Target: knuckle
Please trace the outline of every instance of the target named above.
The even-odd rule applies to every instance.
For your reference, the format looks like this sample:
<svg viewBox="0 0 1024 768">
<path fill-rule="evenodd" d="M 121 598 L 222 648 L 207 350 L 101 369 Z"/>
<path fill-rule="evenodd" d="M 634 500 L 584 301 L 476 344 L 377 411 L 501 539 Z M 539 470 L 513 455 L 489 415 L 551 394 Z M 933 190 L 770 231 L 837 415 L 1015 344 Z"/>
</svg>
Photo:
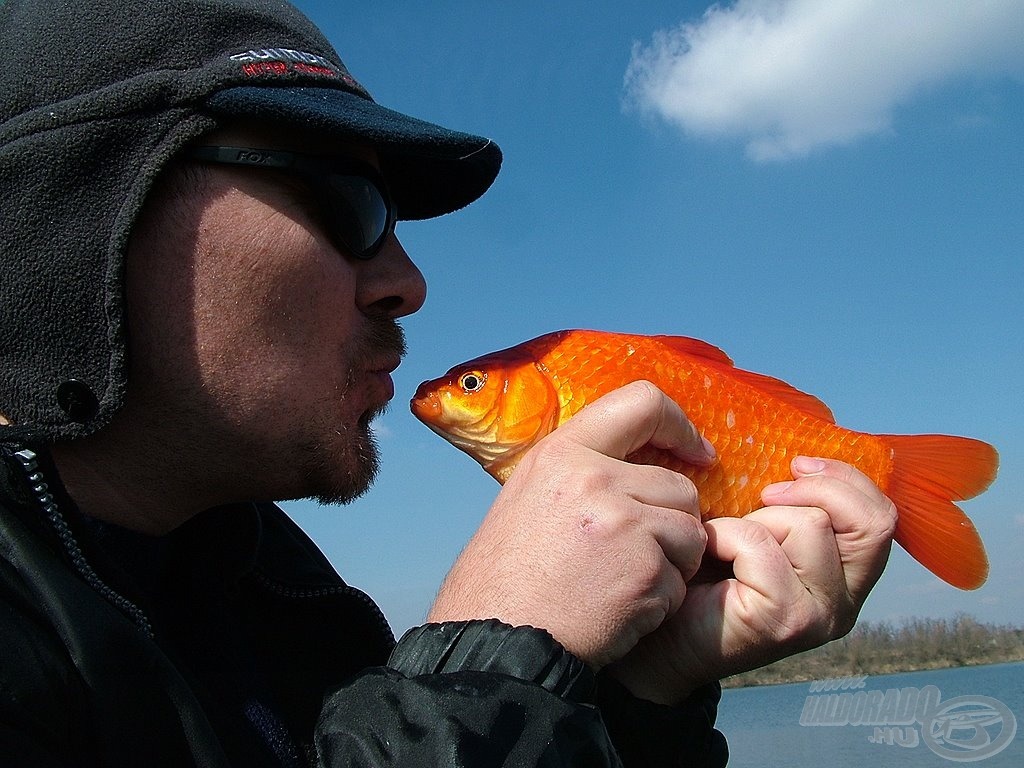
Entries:
<svg viewBox="0 0 1024 768">
<path fill-rule="evenodd" d="M 895 532 L 898 521 L 898 511 L 896 506 L 890 498 L 886 497 L 879 516 L 884 522 L 885 528 L 880 532 L 887 536 L 891 537 Z"/>
<path fill-rule="evenodd" d="M 551 444 L 556 441 L 548 437 L 538 442 L 522 455 L 517 466 L 513 477 L 531 474 L 536 466 L 546 464 L 554 449 Z"/>
<path fill-rule="evenodd" d="M 648 598 L 658 595 L 664 578 L 664 570 L 658 558 L 654 556 L 640 558 L 640 563 L 635 563 L 631 568 L 634 589 L 636 598 Z"/>
<path fill-rule="evenodd" d="M 668 506 L 695 514 L 699 517 L 699 491 L 691 479 L 679 472 L 659 466 L 648 466 L 644 469 L 647 474 L 647 481 L 650 486 L 657 485 L 664 489 L 664 493 L 671 502 Z"/>
<path fill-rule="evenodd" d="M 756 521 L 748 521 L 748 524 L 743 526 L 740 533 L 741 539 L 740 546 L 745 549 L 749 549 L 753 551 L 758 551 L 767 546 L 770 547 L 777 545 L 777 541 L 769 529 L 761 523 Z"/>
<path fill-rule="evenodd" d="M 699 513 L 691 515 L 687 514 L 678 520 L 678 525 L 681 526 L 685 534 L 692 539 L 692 543 L 695 545 L 695 551 L 702 555 L 706 547 L 708 540 L 708 532 L 700 517 Z"/>
<path fill-rule="evenodd" d="M 593 543 L 602 542 L 600 546 L 607 547 L 632 535 L 642 524 L 642 511 L 639 504 L 624 497 L 605 493 L 610 484 L 604 477 L 589 473 L 571 474 L 567 482 L 556 489 L 555 500 L 560 506 L 576 509 L 577 529 Z"/>
<path fill-rule="evenodd" d="M 878 499 L 869 499 L 864 503 L 862 519 L 863 523 L 862 531 L 866 534 L 880 538 L 891 538 L 895 532 L 898 519 L 898 512 L 894 503 L 888 497 L 882 496 Z"/>
<path fill-rule="evenodd" d="M 698 497 L 698 490 L 692 479 L 681 473 L 668 469 L 662 469 L 663 475 L 676 489 L 679 495 L 691 498 L 695 503 Z"/>
<path fill-rule="evenodd" d="M 834 459 L 824 459 L 826 467 L 825 473 L 818 476 L 824 481 L 831 481 L 831 483 L 838 483 L 858 487 L 871 483 L 870 479 L 862 472 L 850 463 Z"/>
<path fill-rule="evenodd" d="M 825 463 L 828 470 L 829 474 L 842 481 L 848 482 L 854 478 L 860 472 L 847 462 L 834 459 L 825 459 Z"/>
<path fill-rule="evenodd" d="M 659 389 L 650 381 L 645 379 L 637 379 L 625 385 L 624 389 L 630 393 L 639 400 L 646 402 L 654 402 L 660 397 L 661 393 Z"/>
<path fill-rule="evenodd" d="M 633 400 L 636 407 L 647 417 L 659 416 L 665 407 L 668 398 L 656 385 L 647 380 L 638 380 L 628 383 L 624 388 Z"/>
<path fill-rule="evenodd" d="M 835 476 L 824 474 L 808 476 L 800 478 L 797 482 L 809 489 L 812 495 L 819 497 L 830 497 L 842 492 L 847 485 L 846 481 L 841 478 Z"/>
<path fill-rule="evenodd" d="M 703 554 L 707 547 L 709 538 L 707 530 L 703 524 L 699 524 L 695 521 L 692 527 L 696 541 L 699 547 L 699 551 Z M 697 561 L 695 565 L 694 572 L 699 568 L 700 562 L 700 558 L 697 558 Z"/>
<path fill-rule="evenodd" d="M 560 477 L 564 475 L 571 476 L 575 473 L 564 471 L 574 464 L 574 449 L 579 450 L 575 443 L 561 435 L 556 431 L 533 446 L 523 457 L 520 462 L 524 469 L 533 470 L 539 468 L 543 468 L 545 472 L 553 472 Z"/>
<path fill-rule="evenodd" d="M 773 633 L 780 644 L 788 645 L 794 650 L 806 650 L 820 645 L 840 636 L 835 629 L 836 617 L 825 611 L 819 603 L 808 596 L 808 599 L 799 601 L 789 607 L 784 616 L 776 625 Z"/>
<path fill-rule="evenodd" d="M 830 515 L 822 507 L 807 507 L 802 509 L 802 523 L 804 527 L 816 533 L 823 534 L 831 534 L 833 529 Z"/>
<path fill-rule="evenodd" d="M 680 574 L 672 568 L 671 574 L 666 574 L 664 569 L 660 569 L 653 572 L 654 577 L 644 585 L 645 589 L 633 602 L 639 613 L 645 617 L 645 627 L 642 634 L 646 634 L 659 626 L 669 617 L 674 614 L 683 601 L 686 591 L 685 582 Z"/>
<path fill-rule="evenodd" d="M 612 493 L 616 484 L 616 478 L 605 469 L 604 465 L 597 465 L 589 464 L 573 469 L 563 479 L 563 484 L 571 489 L 578 495 L 594 501 L 601 499 L 615 498 L 617 494 Z M 609 502 L 605 501 L 601 503 L 607 504 Z"/>
<path fill-rule="evenodd" d="M 675 610 L 676 604 L 668 594 L 662 594 L 654 595 L 644 601 L 645 607 L 644 613 L 646 619 L 642 628 L 641 634 L 646 635 L 658 628 Z"/>
</svg>

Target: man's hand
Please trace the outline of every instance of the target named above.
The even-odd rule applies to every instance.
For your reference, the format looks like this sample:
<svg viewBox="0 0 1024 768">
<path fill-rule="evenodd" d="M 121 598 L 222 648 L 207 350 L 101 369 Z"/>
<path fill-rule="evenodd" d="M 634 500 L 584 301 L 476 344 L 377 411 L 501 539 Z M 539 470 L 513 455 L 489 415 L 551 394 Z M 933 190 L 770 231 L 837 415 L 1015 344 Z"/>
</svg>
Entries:
<svg viewBox="0 0 1024 768">
<path fill-rule="evenodd" d="M 675 703 L 699 685 L 760 666 L 840 637 L 851 629 L 867 595 L 880 576 L 887 559 L 896 522 L 896 508 L 864 474 L 841 462 L 797 457 L 791 465 L 795 481 L 771 485 L 762 491 L 762 500 L 767 506 L 740 519 L 726 518 L 707 521 L 707 555 L 732 564 L 734 577 L 717 583 L 691 584 L 681 609 L 610 671 L 636 695 L 664 703 Z"/>
<path fill-rule="evenodd" d="M 698 466 L 713 461 L 713 452 L 675 403 L 648 382 L 634 382 L 594 402 L 534 447 L 521 461 L 444 582 L 428 619 L 432 621 L 496 618 L 513 625 L 530 625 L 548 630 L 567 649 L 596 668 L 620 658 L 679 609 L 686 594 L 686 583 L 698 569 L 707 538 L 699 519 L 696 489 L 686 477 L 662 468 L 627 463 L 624 457 L 646 445 L 669 451 Z"/>
</svg>

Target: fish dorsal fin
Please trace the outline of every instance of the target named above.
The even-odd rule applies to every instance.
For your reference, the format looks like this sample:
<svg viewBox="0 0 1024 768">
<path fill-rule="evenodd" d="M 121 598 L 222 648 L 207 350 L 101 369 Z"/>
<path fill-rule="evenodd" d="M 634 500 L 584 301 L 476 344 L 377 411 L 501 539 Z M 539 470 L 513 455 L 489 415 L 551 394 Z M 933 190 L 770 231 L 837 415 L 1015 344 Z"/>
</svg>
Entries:
<svg viewBox="0 0 1024 768">
<path fill-rule="evenodd" d="M 701 358 L 719 368 L 727 375 L 758 389 L 813 417 L 835 424 L 835 418 L 828 406 L 816 397 L 801 391 L 781 380 L 761 374 L 736 368 L 732 360 L 719 348 L 700 340 L 687 337 L 671 336 L 656 336 L 657 340 L 677 353 Z"/>
<path fill-rule="evenodd" d="M 729 356 L 719 348 L 704 341 L 690 337 L 663 335 L 653 337 L 659 342 L 681 354 L 705 358 L 711 361 L 733 367 L 733 362 Z"/>
<path fill-rule="evenodd" d="M 737 379 L 766 392 L 809 415 L 834 424 L 836 419 L 828 406 L 816 397 L 797 389 L 785 382 L 768 376 L 739 369 L 733 368 L 731 374 Z"/>
</svg>

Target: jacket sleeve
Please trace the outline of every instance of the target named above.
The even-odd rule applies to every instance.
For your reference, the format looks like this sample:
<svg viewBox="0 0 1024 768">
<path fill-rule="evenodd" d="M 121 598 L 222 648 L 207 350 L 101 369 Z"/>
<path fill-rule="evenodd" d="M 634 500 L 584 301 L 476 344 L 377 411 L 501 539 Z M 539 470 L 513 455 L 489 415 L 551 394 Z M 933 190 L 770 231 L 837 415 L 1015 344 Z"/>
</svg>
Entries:
<svg viewBox="0 0 1024 768">
<path fill-rule="evenodd" d="M 594 699 L 601 712 L 611 738 L 625 766 L 692 766 L 696 768 L 723 768 L 728 760 L 728 747 L 724 735 L 714 728 L 722 688 L 718 682 L 701 687 L 679 705 L 668 707 L 634 697 L 619 682 L 600 673 Z"/>
<path fill-rule="evenodd" d="M 368 670 L 328 696 L 317 729 L 317 756 L 322 766 L 461 766 L 467 768 L 502 765 L 600 768 L 618 766 L 710 766 L 715 700 L 703 708 L 695 700 L 678 709 L 639 701 L 610 681 L 595 686 L 595 676 L 584 663 L 566 651 L 544 631 L 490 620 L 425 625 L 410 630 L 395 648 L 387 666 Z M 644 749 L 644 739 L 667 740 L 663 749 Z M 675 732 L 683 722 L 685 736 Z M 661 716 L 650 720 L 651 711 Z"/>
</svg>

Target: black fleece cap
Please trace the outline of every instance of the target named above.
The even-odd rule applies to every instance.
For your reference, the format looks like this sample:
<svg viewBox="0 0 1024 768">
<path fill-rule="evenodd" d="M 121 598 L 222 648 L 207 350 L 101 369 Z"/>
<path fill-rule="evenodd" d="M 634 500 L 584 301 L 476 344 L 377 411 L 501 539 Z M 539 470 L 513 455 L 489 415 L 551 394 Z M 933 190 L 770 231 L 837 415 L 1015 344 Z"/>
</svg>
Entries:
<svg viewBox="0 0 1024 768">
<path fill-rule="evenodd" d="M 347 70 L 337 54 L 315 25 L 284 0 L 0 0 L 0 341 L 0 410 L 14 425 L 0 428 L 0 436 L 18 434 L 48 441 L 85 435 L 103 426 L 123 402 L 126 380 L 124 261 L 130 230 L 157 175 L 182 148 L 215 128 L 230 125 L 292 126 L 340 141 L 358 140 L 375 145 L 401 219 L 424 219 L 460 209 L 484 193 L 500 170 L 501 151 L 488 139 L 442 128 L 379 106 Z"/>
</svg>

